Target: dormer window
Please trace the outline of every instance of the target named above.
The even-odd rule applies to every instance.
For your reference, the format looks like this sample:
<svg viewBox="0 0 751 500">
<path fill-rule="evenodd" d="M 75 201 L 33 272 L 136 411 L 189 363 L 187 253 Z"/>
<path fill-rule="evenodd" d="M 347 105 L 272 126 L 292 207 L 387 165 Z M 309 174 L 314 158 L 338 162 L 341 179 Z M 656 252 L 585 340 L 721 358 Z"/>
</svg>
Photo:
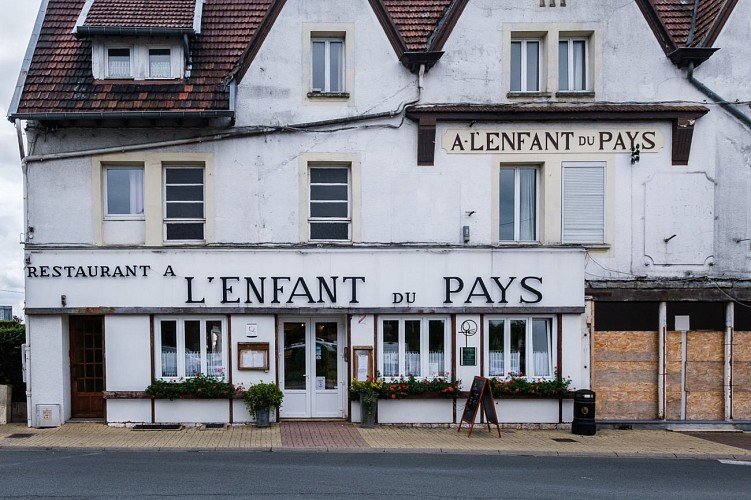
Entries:
<svg viewBox="0 0 751 500">
<path fill-rule="evenodd" d="M 171 50 L 168 48 L 149 48 L 149 78 L 171 78 Z"/>
<path fill-rule="evenodd" d="M 124 79 L 136 81 L 178 79 L 184 78 L 185 66 L 183 46 L 181 40 L 167 37 L 120 37 L 114 38 L 96 37 L 93 41 L 93 48 L 92 71 L 95 79 Z"/>
<path fill-rule="evenodd" d="M 148 80 L 173 80 L 185 78 L 190 73 L 191 61 L 191 46 L 201 33 L 204 0 L 184 0 L 169 2 L 169 8 L 165 8 L 164 2 L 154 1 L 123 2 L 123 0 L 80 0 L 83 6 L 72 32 L 78 38 L 86 38 L 92 40 L 92 72 L 94 79 L 125 79 L 137 82 Z"/>
<path fill-rule="evenodd" d="M 128 78 L 132 77 L 131 70 L 131 50 L 128 48 L 107 48 L 107 78 Z"/>
</svg>

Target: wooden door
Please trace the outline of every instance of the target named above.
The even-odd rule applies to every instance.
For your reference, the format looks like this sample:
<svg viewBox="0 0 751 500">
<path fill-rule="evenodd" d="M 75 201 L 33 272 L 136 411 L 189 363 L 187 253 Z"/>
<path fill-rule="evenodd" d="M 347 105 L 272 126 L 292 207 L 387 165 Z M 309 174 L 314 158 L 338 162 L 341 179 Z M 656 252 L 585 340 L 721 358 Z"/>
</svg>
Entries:
<svg viewBox="0 0 751 500">
<path fill-rule="evenodd" d="M 105 386 L 104 373 L 103 317 L 99 316 L 76 316 L 70 318 L 70 350 L 72 417 L 104 418 L 104 401 L 102 392 Z"/>
</svg>

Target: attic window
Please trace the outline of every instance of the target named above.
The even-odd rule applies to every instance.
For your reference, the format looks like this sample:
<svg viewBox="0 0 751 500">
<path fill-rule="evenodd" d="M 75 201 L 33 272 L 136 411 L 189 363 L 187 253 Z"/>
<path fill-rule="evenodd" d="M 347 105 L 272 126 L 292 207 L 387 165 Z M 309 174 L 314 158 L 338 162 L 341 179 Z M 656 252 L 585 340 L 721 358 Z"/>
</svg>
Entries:
<svg viewBox="0 0 751 500">
<path fill-rule="evenodd" d="M 131 52 L 129 48 L 107 48 L 107 77 L 112 78 L 127 78 L 131 77 L 130 61 L 131 59 Z"/>
<path fill-rule="evenodd" d="M 149 78 L 171 78 L 171 52 L 169 48 L 153 48 L 149 50 Z"/>
</svg>

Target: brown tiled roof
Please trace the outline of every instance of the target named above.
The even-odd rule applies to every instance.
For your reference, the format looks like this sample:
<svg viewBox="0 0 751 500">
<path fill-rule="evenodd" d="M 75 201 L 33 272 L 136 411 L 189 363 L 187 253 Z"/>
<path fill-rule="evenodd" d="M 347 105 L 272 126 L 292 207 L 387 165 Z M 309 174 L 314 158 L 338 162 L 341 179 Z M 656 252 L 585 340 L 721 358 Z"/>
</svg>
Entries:
<svg viewBox="0 0 751 500">
<path fill-rule="evenodd" d="M 82 26 L 91 27 L 122 27 L 179 28 L 192 28 L 197 0 L 95 0 L 92 5 Z"/>
<path fill-rule="evenodd" d="M 738 0 L 700 0 L 697 13 L 696 25 L 692 41 L 688 42 L 694 6 L 694 0 L 638 0 L 642 9 L 652 9 L 657 18 L 662 25 L 669 42 L 666 51 L 684 47 L 711 47 L 717 34 Z"/>
<path fill-rule="evenodd" d="M 137 112 L 190 113 L 229 112 L 229 89 L 224 81 L 250 42 L 273 0 L 206 0 L 203 10 L 201 34 L 193 42 L 193 65 L 191 75 L 187 80 L 146 82 L 124 82 L 96 80 L 92 77 L 91 40 L 77 38 L 71 33 L 86 0 L 50 0 L 16 113 L 10 117 L 57 118 L 63 117 L 46 115 L 64 113 L 99 115 L 105 113 Z"/>
<path fill-rule="evenodd" d="M 381 0 L 392 21 L 398 30 L 405 44 L 408 51 L 423 51 L 429 49 L 429 43 L 431 38 L 450 5 L 452 4 L 452 0 Z"/>
</svg>

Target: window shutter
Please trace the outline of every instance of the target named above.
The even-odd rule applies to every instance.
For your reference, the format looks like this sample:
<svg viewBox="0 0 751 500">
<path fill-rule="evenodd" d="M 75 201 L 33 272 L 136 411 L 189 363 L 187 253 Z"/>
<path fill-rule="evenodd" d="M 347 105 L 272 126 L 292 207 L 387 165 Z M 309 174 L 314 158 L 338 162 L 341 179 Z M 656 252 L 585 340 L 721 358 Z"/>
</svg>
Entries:
<svg viewBox="0 0 751 500">
<path fill-rule="evenodd" d="M 605 166 L 601 164 L 563 163 L 563 206 L 562 243 L 604 244 L 605 226 Z"/>
</svg>

